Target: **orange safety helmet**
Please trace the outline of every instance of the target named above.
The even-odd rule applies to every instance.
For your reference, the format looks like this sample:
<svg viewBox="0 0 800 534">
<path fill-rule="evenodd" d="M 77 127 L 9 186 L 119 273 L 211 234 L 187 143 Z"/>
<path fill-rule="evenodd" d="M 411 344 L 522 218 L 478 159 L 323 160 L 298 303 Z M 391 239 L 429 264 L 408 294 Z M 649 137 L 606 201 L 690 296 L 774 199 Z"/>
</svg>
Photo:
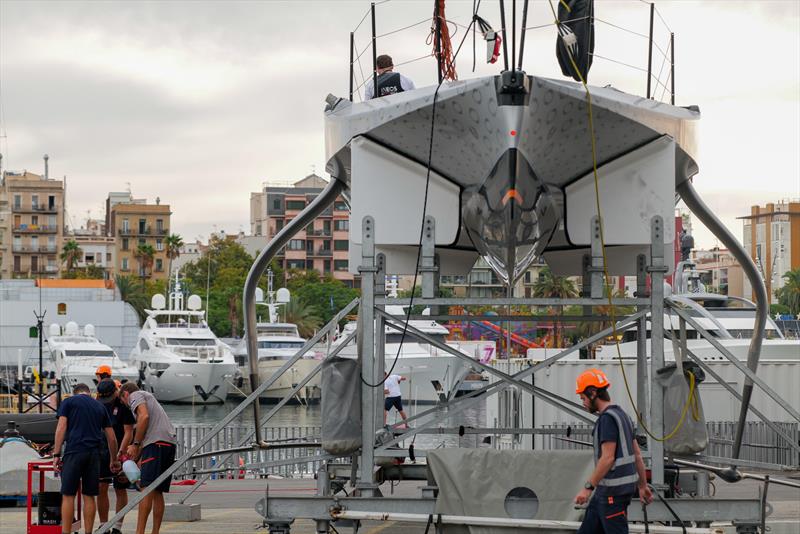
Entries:
<svg viewBox="0 0 800 534">
<path fill-rule="evenodd" d="M 110 366 L 108 365 L 101 365 L 96 369 L 95 374 L 97 375 L 106 374 L 110 376 L 112 375 L 112 370 Z"/>
<path fill-rule="evenodd" d="M 576 381 L 576 393 L 579 394 L 584 393 L 586 389 L 591 386 L 599 389 L 603 388 L 607 388 L 610 386 L 610 382 L 604 372 L 596 368 L 592 368 L 586 371 L 585 371 L 579 375 Z"/>
</svg>

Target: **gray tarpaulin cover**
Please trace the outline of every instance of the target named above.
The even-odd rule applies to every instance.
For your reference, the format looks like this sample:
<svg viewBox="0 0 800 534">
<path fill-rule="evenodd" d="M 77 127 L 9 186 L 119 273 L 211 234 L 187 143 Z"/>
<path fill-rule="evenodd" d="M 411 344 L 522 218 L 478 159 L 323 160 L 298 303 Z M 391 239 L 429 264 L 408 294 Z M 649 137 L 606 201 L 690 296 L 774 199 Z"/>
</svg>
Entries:
<svg viewBox="0 0 800 534">
<path fill-rule="evenodd" d="M 322 409 L 321 434 L 322 449 L 331 454 L 348 454 L 359 449 L 361 445 L 360 367 L 357 360 L 334 357 L 323 363 L 321 385 L 321 405 Z"/>
<path fill-rule="evenodd" d="M 436 506 L 436 513 L 452 515 L 534 519 L 568 520 L 580 521 L 584 512 L 574 509 L 573 499 L 593 471 L 594 463 L 591 451 L 535 451 L 476 449 L 442 449 L 428 452 L 427 461 L 439 490 Z M 538 500 L 538 510 L 535 514 L 511 515 L 506 510 L 506 496 L 516 488 L 527 488 L 532 490 Z M 448 525 L 445 529 L 445 534 L 485 534 L 529 532 L 539 534 L 546 532 L 564 532 L 542 530 L 455 526 Z"/>
<path fill-rule="evenodd" d="M 674 436 L 664 442 L 666 452 L 678 454 L 694 454 L 704 451 L 708 444 L 708 436 L 701 398 L 699 392 L 699 384 L 696 381 L 694 395 L 692 401 L 689 405 L 683 422 Z M 667 434 L 672 431 L 678 424 L 688 399 L 690 389 L 688 379 L 685 374 L 677 369 L 684 370 L 679 361 L 678 366 L 671 367 L 658 375 L 659 381 L 664 386 L 664 430 Z"/>
</svg>

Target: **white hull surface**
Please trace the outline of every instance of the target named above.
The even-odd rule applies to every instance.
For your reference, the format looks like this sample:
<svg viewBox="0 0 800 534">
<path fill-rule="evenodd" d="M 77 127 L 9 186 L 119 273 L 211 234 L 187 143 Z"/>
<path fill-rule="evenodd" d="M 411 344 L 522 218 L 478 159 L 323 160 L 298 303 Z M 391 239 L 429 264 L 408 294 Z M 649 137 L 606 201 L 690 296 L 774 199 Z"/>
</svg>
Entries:
<svg viewBox="0 0 800 534">
<path fill-rule="evenodd" d="M 132 382 L 136 383 L 139 378 L 138 370 L 134 367 L 125 364 L 119 365 L 120 360 L 118 358 L 116 363 L 101 360 L 80 364 L 72 363 L 61 370 L 62 387 L 66 391 L 71 391 L 72 388 L 79 383 L 83 383 L 89 386 L 93 394 L 96 390 L 97 380 L 95 373 L 96 369 L 101 365 L 108 365 L 112 368 L 113 374 L 113 378 L 120 381 L 121 383 Z"/>
<path fill-rule="evenodd" d="M 263 400 L 278 401 L 290 393 L 298 383 L 310 373 L 321 361 L 317 359 L 303 358 L 293 364 L 291 368 L 278 378 L 276 382 L 259 397 Z M 306 403 L 317 402 L 320 398 L 320 390 L 321 374 L 317 373 L 296 395 L 297 400 Z M 286 363 L 286 359 L 275 359 L 267 360 L 261 359 L 258 365 L 259 379 L 262 384 L 268 380 Z"/>
<path fill-rule="evenodd" d="M 224 403 L 237 371 L 236 366 L 233 362 L 227 363 L 190 363 L 177 362 L 169 364 L 166 370 L 154 370 L 149 367 L 145 372 L 144 389 L 151 392 L 160 402 L 172 403 L 210 404 Z"/>
</svg>

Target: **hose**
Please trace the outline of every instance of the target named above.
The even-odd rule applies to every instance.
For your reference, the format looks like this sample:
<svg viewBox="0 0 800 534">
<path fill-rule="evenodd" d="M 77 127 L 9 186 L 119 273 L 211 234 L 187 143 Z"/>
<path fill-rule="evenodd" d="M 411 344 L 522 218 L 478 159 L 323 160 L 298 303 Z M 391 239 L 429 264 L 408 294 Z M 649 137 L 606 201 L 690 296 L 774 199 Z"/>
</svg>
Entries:
<svg viewBox="0 0 800 534">
<path fill-rule="evenodd" d="M 330 182 L 320 194 L 304 209 L 270 240 L 266 247 L 261 251 L 249 270 L 243 291 L 243 306 L 247 352 L 250 369 L 250 386 L 252 392 L 259 386 L 258 361 L 257 321 L 255 295 L 259 280 L 275 256 L 288 242 L 296 233 L 309 224 L 332 203 L 345 188 L 345 184 L 333 176 Z M 255 428 L 255 442 L 262 445 L 260 422 L 260 404 L 257 400 L 253 405 Z"/>
<path fill-rule="evenodd" d="M 676 188 L 682 199 L 687 206 L 698 218 L 729 250 L 742 267 L 750 283 L 754 293 L 757 307 L 754 327 L 747 358 L 747 366 L 754 374 L 757 370 L 769 307 L 767 292 L 763 281 L 759 274 L 755 264 L 739 242 L 710 210 L 699 196 L 690 181 L 686 180 Z M 753 389 L 753 383 L 749 378 L 745 377 L 739 418 L 735 436 L 732 455 L 734 459 L 738 458 L 740 453 L 747 414 Z"/>
</svg>

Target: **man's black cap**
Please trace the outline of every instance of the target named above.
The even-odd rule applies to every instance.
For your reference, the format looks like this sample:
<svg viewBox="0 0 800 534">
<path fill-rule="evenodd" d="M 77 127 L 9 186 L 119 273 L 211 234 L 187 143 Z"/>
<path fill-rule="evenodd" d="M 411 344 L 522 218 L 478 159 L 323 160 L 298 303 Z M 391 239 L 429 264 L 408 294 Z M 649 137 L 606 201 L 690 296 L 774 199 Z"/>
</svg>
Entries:
<svg viewBox="0 0 800 534">
<path fill-rule="evenodd" d="M 98 399 L 100 402 L 107 403 L 111 402 L 113 400 L 113 396 L 117 388 L 115 383 L 113 379 L 109 378 L 105 378 L 98 383 L 97 387 Z"/>
</svg>

